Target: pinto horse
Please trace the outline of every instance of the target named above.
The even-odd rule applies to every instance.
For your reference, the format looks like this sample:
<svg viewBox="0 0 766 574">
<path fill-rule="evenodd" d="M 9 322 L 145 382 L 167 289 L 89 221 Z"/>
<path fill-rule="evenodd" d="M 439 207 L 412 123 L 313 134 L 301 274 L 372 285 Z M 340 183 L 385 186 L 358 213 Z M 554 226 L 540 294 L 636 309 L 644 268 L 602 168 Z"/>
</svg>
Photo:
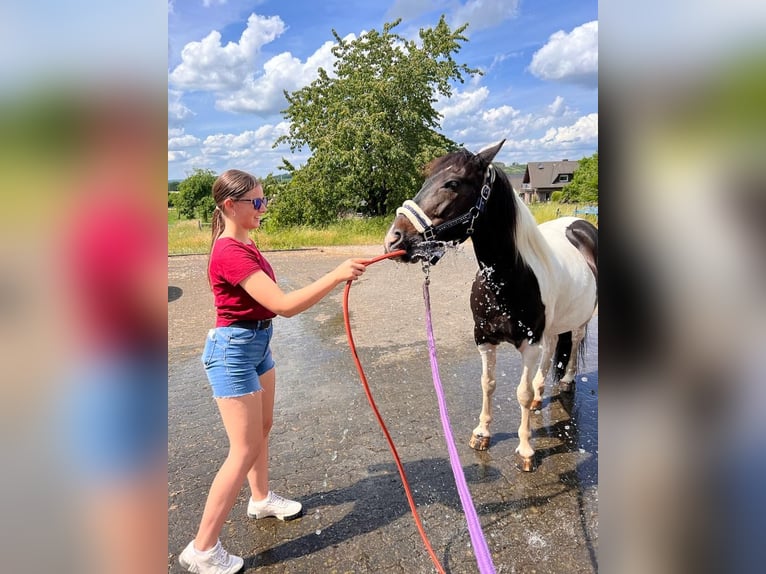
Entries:
<svg viewBox="0 0 766 574">
<path fill-rule="evenodd" d="M 530 471 L 535 469 L 535 452 L 531 444 L 531 412 L 541 408 L 545 380 L 553 363 L 560 391 L 568 392 L 572 387 L 587 326 L 597 306 L 597 229 L 588 220 L 572 217 L 564 217 L 538 225 L 530 211 L 513 190 L 504 172 L 491 163 L 504 141 L 475 154 L 463 149 L 435 159 L 427 166 L 428 177 L 416 196 L 400 207 L 385 238 L 384 251 L 406 250 L 400 259 L 406 262 L 425 260 L 434 265 L 444 252 L 443 244 L 458 244 L 471 237 L 479 268 L 472 286 L 470 304 L 474 320 L 474 339 L 482 360 L 482 409 L 470 442 L 472 449 L 487 450 L 491 440 L 492 398 L 496 385 L 495 372 L 497 347 L 502 342 L 510 342 L 521 352 L 523 368 L 516 394 L 521 408 L 518 453 L 520 469 Z"/>
</svg>

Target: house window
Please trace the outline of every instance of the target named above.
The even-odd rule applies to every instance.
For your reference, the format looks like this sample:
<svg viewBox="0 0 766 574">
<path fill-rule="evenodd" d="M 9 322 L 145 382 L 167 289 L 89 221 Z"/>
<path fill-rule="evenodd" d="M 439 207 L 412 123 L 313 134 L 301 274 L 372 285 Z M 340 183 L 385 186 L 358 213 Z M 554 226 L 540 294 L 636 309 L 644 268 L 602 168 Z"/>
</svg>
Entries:
<svg viewBox="0 0 766 574">
<path fill-rule="evenodd" d="M 559 177 L 559 181 L 562 182 L 568 182 L 569 180 L 569 175 L 567 174 L 561 174 Z"/>
</svg>

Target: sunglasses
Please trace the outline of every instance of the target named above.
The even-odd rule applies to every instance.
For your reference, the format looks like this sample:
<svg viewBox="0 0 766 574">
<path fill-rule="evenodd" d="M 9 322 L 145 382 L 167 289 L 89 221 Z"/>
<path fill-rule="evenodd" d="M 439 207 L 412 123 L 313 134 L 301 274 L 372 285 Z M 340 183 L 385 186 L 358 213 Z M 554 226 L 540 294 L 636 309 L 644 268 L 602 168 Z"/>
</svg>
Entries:
<svg viewBox="0 0 766 574">
<path fill-rule="evenodd" d="M 252 202 L 253 207 L 257 210 L 259 210 L 263 207 L 268 207 L 268 198 L 264 197 L 265 198 L 242 199 L 236 199 L 233 201 L 244 202 L 242 201 Z"/>
</svg>

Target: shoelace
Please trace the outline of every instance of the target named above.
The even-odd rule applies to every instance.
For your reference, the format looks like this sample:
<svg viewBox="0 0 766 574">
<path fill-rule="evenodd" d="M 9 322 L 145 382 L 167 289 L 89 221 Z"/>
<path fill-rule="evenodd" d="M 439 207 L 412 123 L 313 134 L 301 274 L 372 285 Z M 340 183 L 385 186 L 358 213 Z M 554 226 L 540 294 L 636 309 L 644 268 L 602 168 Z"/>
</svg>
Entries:
<svg viewBox="0 0 766 574">
<path fill-rule="evenodd" d="M 230 555 L 219 542 L 218 546 L 212 556 L 212 561 L 222 566 L 228 566 L 230 559 Z"/>
<path fill-rule="evenodd" d="M 283 497 L 272 492 L 270 493 L 269 502 L 270 504 L 274 504 L 283 507 L 287 505 L 287 500 Z"/>
</svg>

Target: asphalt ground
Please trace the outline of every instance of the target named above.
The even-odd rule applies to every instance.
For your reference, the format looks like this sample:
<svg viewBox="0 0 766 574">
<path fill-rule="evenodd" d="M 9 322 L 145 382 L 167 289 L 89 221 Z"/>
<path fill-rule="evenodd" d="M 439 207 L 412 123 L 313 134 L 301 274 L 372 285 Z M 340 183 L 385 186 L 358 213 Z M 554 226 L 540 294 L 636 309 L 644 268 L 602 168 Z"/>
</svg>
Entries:
<svg viewBox="0 0 766 574">
<path fill-rule="evenodd" d="M 297 317 L 276 319 L 272 348 L 277 367 L 277 391 L 271 443 L 271 489 L 304 503 L 303 517 L 286 523 L 275 519 L 250 520 L 246 515 L 248 489 L 244 486 L 220 536 L 226 549 L 245 558 L 244 573 L 425 573 L 436 572 L 416 528 L 392 454 L 364 394 L 345 336 L 341 285 L 321 302 Z M 489 451 L 476 452 L 467 445 L 481 408 L 481 360 L 473 342 L 468 293 L 477 266 L 470 244 L 449 252 L 431 271 L 430 296 L 440 375 L 462 466 L 497 572 L 587 574 L 598 570 L 598 315 L 590 322 L 583 367 L 573 393 L 565 395 L 547 385 L 542 410 L 533 416 L 533 443 L 541 460 L 535 473 L 522 473 L 514 466 L 520 413 L 515 393 L 520 375 L 520 355 L 510 344 L 499 349 L 492 442 Z M 379 410 L 396 445 L 429 540 L 447 573 L 479 572 L 451 469 L 430 369 L 422 298 L 423 273 L 420 266 L 383 261 L 372 265 L 350 291 L 351 324 L 357 349 Z M 176 556 L 194 536 L 211 481 L 227 452 L 227 440 L 199 358 L 207 331 L 214 323 L 213 299 L 205 276 L 206 255 L 169 257 L 168 369 L 168 482 L 168 573 L 183 573 Z M 266 253 L 284 290 L 296 289 L 316 279 L 349 256 L 369 258 L 383 253 L 380 246 L 330 248 Z"/>
</svg>

